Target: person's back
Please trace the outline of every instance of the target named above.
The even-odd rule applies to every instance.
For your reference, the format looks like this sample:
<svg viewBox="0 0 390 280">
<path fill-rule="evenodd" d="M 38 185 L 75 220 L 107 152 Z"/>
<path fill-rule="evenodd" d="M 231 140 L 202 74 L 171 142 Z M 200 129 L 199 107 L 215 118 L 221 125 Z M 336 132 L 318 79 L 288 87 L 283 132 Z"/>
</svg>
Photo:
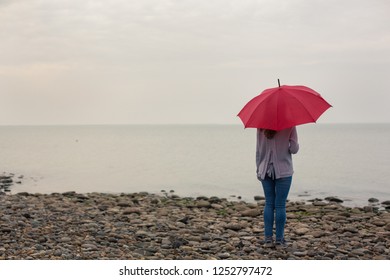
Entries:
<svg viewBox="0 0 390 280">
<path fill-rule="evenodd" d="M 275 170 L 275 177 L 276 179 L 293 175 L 293 169 L 292 154 L 296 154 L 298 152 L 299 148 L 297 133 L 296 128 L 295 127 L 269 134 L 269 130 L 257 129 L 257 137 L 256 158 L 257 174 L 259 179 L 264 179 L 270 159 L 272 160 Z"/>
<path fill-rule="evenodd" d="M 257 131 L 256 162 L 257 169 L 256 170 L 257 176 L 262 184 L 266 200 L 264 211 L 265 239 L 265 243 L 268 247 L 273 245 L 273 225 L 275 219 L 276 231 L 276 245 L 285 245 L 284 234 L 284 228 L 286 220 L 286 202 L 292 180 L 292 176 L 294 172 L 293 168 L 292 155 L 298 152 L 299 148 L 297 132 L 295 127 L 278 131 L 274 131 L 259 129 Z"/>
</svg>

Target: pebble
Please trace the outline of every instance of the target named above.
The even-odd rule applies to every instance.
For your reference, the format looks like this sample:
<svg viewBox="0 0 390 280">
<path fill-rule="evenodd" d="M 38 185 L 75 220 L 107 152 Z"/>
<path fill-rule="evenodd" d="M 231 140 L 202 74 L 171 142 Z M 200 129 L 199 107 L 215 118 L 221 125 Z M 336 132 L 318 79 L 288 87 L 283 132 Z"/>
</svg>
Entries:
<svg viewBox="0 0 390 280">
<path fill-rule="evenodd" d="M 324 206 L 328 205 L 328 203 L 321 201 L 314 201 L 313 204 L 315 206 Z"/>
<path fill-rule="evenodd" d="M 211 203 L 208 201 L 204 200 L 200 200 L 196 202 L 196 207 L 201 208 L 207 208 L 211 207 Z"/>
<path fill-rule="evenodd" d="M 251 209 L 243 211 L 241 213 L 242 216 L 252 217 L 256 217 L 260 215 L 261 215 L 261 210 L 259 209 Z"/>
<path fill-rule="evenodd" d="M 356 228 L 354 227 L 345 227 L 343 230 L 344 232 L 357 233 L 360 231 Z"/>
<path fill-rule="evenodd" d="M 220 259 L 227 259 L 231 256 L 230 255 L 229 253 L 221 253 L 216 256 Z"/>
<path fill-rule="evenodd" d="M 60 243 L 61 242 L 67 243 L 72 241 L 72 238 L 68 237 L 63 237 L 60 239 Z"/>
<path fill-rule="evenodd" d="M 371 222 L 373 223 L 372 224 L 376 226 L 382 227 L 386 225 L 387 223 L 385 221 L 379 220 L 375 220 Z"/>
<path fill-rule="evenodd" d="M 318 238 L 322 237 L 326 235 L 326 231 L 320 230 L 314 230 L 316 231 L 312 231 L 311 234 L 314 238 Z"/>
<path fill-rule="evenodd" d="M 295 251 L 297 252 L 293 252 L 293 255 L 300 257 L 303 257 L 307 255 L 309 253 L 306 251 L 302 251 L 304 252 Z"/>
<path fill-rule="evenodd" d="M 342 199 L 335 197 L 327 197 L 324 199 L 330 202 L 343 203 L 344 201 Z"/>
<path fill-rule="evenodd" d="M 225 228 L 228 229 L 234 230 L 237 231 L 243 228 L 242 227 L 240 224 L 236 223 L 230 223 L 226 225 Z"/>
<path fill-rule="evenodd" d="M 310 231 L 310 229 L 308 228 L 303 227 L 301 228 L 297 228 L 294 230 L 295 234 L 300 235 L 304 235 Z"/>
<path fill-rule="evenodd" d="M 109 259 L 128 260 L 139 259 L 206 260 L 259 259 L 285 259 L 298 260 L 302 259 L 325 260 L 357 259 L 362 260 L 390 260 L 390 210 L 384 209 L 352 208 L 344 207 L 338 203 L 315 200 L 310 203 L 287 202 L 287 220 L 285 233 L 288 244 L 287 249 L 265 248 L 261 246 L 264 233 L 263 211 L 264 199 L 253 204 L 242 201 L 231 201 L 215 197 L 181 198 L 176 195 L 158 195 L 145 193 L 123 194 L 107 194 L 99 193 L 79 194 L 71 191 L 60 194 L 7 194 L 0 196 L 0 259 L 9 260 L 52 260 L 84 259 L 88 260 Z"/>
</svg>

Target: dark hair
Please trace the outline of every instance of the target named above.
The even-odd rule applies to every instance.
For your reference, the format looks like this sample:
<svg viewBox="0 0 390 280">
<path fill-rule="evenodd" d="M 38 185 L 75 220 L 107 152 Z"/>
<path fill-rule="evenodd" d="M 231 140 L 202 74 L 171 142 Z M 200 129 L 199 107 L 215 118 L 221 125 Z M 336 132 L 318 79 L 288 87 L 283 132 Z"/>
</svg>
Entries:
<svg viewBox="0 0 390 280">
<path fill-rule="evenodd" d="M 271 139 L 276 135 L 277 131 L 268 129 L 264 129 L 263 132 L 264 134 L 267 139 Z"/>
</svg>

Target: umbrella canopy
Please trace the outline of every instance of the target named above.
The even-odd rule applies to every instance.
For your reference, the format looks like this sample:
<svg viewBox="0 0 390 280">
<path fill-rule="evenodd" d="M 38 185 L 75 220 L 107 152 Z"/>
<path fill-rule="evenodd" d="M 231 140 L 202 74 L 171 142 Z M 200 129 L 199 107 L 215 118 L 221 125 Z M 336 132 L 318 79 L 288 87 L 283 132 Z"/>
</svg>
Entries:
<svg viewBox="0 0 390 280">
<path fill-rule="evenodd" d="M 262 93 L 251 100 L 242 108 L 238 115 L 246 128 L 258 128 L 276 130 L 276 131 L 302 124 L 314 122 L 331 106 L 328 102 L 323 99 L 319 93 L 305 86 L 292 86 L 284 85 L 278 87 L 266 89 Z"/>
</svg>

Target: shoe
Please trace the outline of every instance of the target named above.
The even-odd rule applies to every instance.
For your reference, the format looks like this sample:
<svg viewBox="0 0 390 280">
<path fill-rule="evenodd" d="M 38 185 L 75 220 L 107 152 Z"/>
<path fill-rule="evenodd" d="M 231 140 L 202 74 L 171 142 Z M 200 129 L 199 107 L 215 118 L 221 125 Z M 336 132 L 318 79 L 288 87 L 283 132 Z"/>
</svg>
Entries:
<svg viewBox="0 0 390 280">
<path fill-rule="evenodd" d="M 280 240 L 276 240 L 275 243 L 275 248 L 280 249 L 284 249 L 288 247 L 286 246 L 288 246 L 286 241 L 284 238 Z"/>
<path fill-rule="evenodd" d="M 274 246 L 273 239 L 272 237 L 265 237 L 264 243 L 264 247 L 266 248 L 270 248 Z"/>
</svg>

